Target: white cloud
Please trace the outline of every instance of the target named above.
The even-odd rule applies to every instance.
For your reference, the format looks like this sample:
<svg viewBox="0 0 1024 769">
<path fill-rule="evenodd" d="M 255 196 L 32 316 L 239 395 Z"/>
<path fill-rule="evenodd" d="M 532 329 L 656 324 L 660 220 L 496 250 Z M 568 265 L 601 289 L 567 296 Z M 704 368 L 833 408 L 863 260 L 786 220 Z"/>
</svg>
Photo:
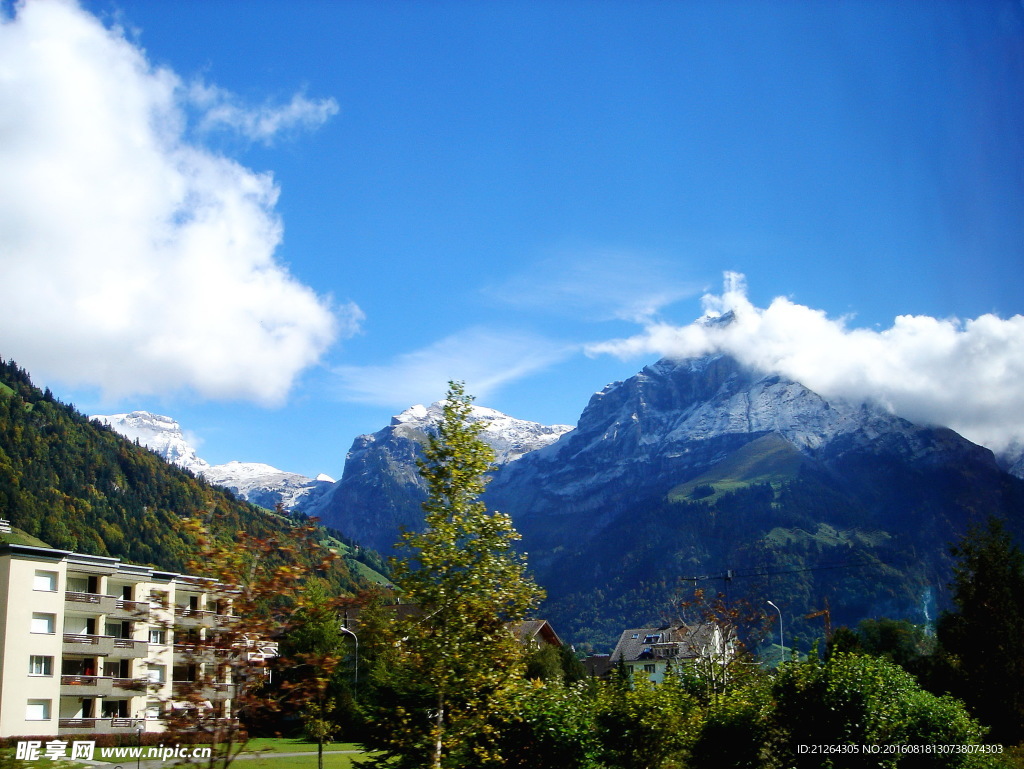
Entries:
<svg viewBox="0 0 1024 769">
<path fill-rule="evenodd" d="M 641 323 L 650 321 L 661 309 L 681 299 L 695 295 L 700 291 L 696 284 L 679 278 L 673 265 L 660 259 L 631 252 L 604 249 L 560 254 L 536 263 L 527 271 L 511 278 L 502 284 L 485 289 L 484 294 L 512 307 L 587 318 L 591 320 L 624 320 Z"/>
<path fill-rule="evenodd" d="M 267 103 L 255 108 L 245 105 L 235 94 L 212 85 L 196 82 L 188 90 L 188 96 L 192 103 L 203 111 L 198 127 L 202 131 L 210 131 L 218 129 L 229 129 L 251 140 L 269 145 L 275 138 L 283 133 L 298 130 L 312 130 L 319 127 L 340 110 L 337 103 L 333 98 L 312 100 L 300 93 L 294 94 L 290 102 L 280 107 Z"/>
<path fill-rule="evenodd" d="M 402 409 L 417 403 L 427 404 L 443 397 L 449 380 L 464 380 L 468 391 L 483 404 L 502 386 L 545 368 L 575 353 L 579 349 L 527 334 L 497 331 L 481 328 L 472 328 L 458 334 L 447 337 L 425 348 L 399 356 L 387 365 L 357 367 L 347 366 L 334 369 L 341 383 L 343 398 L 352 401 Z"/>
<path fill-rule="evenodd" d="M 767 308 L 756 308 L 747 298 L 743 276 L 728 272 L 723 294 L 704 296 L 704 318 L 684 327 L 652 322 L 637 336 L 587 346 L 588 354 L 612 354 L 622 357 L 656 354 L 673 357 L 691 357 L 719 351 L 731 354 L 746 364 L 795 379 L 825 396 L 878 402 L 912 421 L 949 426 L 972 440 L 999 451 L 1024 436 L 1024 315 L 1004 319 L 988 314 L 969 321 L 905 315 L 897 317 L 890 329 L 878 330 L 848 327 L 848 318 L 829 318 L 826 313 L 776 297 Z M 736 316 L 731 323 L 710 322 L 731 312 Z"/>
<path fill-rule="evenodd" d="M 42 377 L 51 377 L 72 385 L 100 386 L 109 397 L 190 389 L 204 397 L 244 398 L 266 403 L 282 401 L 300 371 L 316 362 L 338 335 L 358 325 L 358 307 L 335 306 L 295 279 L 274 257 L 283 231 L 275 209 L 279 189 L 268 174 L 258 174 L 187 139 L 190 95 L 175 72 L 150 66 L 143 51 L 71 2 L 32 0 L 16 6 L 16 16 L 0 20 L 0 259 L 2 265 L 0 351 Z M 254 119 L 259 131 L 269 131 L 275 121 Z"/>
</svg>

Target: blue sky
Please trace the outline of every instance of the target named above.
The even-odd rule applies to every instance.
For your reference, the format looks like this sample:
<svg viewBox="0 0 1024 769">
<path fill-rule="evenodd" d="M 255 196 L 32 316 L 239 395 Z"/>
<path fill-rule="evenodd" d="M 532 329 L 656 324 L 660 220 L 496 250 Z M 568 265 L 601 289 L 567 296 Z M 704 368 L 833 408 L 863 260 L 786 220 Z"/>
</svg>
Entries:
<svg viewBox="0 0 1024 769">
<path fill-rule="evenodd" d="M 723 350 L 806 381 L 825 393 L 877 399 L 912 418 L 944 423 L 999 449 L 1024 432 L 1024 132 L 1024 10 L 1019 2 L 507 2 L 83 2 L 32 0 L 21 7 L 4 2 L 0 48 L 0 163 L 8 168 L 0 184 L 0 264 L 8 278 L 0 296 L 10 313 L 0 327 L 0 355 L 14 358 L 61 397 L 91 414 L 144 409 L 173 416 L 194 436 L 204 459 L 263 461 L 293 472 L 339 475 L 350 441 L 409 405 L 439 398 L 447 378 L 464 378 L 481 403 L 538 422 L 574 423 L 591 393 L 664 355 Z M 733 308 L 743 319 L 729 335 L 710 338 L 691 322 Z"/>
</svg>

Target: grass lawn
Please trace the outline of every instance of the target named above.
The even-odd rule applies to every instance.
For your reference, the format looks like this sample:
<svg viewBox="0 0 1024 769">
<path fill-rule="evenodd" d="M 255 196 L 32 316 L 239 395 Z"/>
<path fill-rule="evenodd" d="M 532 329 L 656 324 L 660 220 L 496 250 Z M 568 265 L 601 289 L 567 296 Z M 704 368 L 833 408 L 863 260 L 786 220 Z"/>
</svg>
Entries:
<svg viewBox="0 0 1024 769">
<path fill-rule="evenodd" d="M 300 767 L 316 767 L 316 757 L 317 745 L 302 739 L 288 738 L 254 738 L 249 740 L 241 757 L 259 755 L 261 758 L 242 758 L 234 765 L 243 769 L 263 769 L 267 767 L 282 769 L 293 766 Z M 354 754 L 324 756 L 324 768 L 337 769 L 353 766 L 351 759 L 359 757 Z M 362 751 L 361 746 L 355 743 L 345 743 L 335 742 L 324 744 L 325 754 L 329 751 Z M 93 759 L 100 762 L 135 766 L 135 758 L 120 758 L 102 757 L 98 748 Z M 310 757 L 275 757 L 276 753 L 309 753 Z M 143 756 L 143 761 L 147 760 L 148 756 Z M 174 744 L 169 740 L 168 745 Z"/>
<path fill-rule="evenodd" d="M 298 757 L 275 757 L 272 753 L 262 757 L 254 759 L 239 760 L 232 764 L 232 769 L 293 769 L 316 769 L 318 765 L 316 752 L 314 750 L 311 754 Z M 352 761 L 359 759 L 363 755 L 347 754 L 329 754 L 325 752 L 324 759 L 324 769 L 347 769 L 360 765 Z"/>
<path fill-rule="evenodd" d="M 246 746 L 245 752 L 250 753 L 264 752 L 273 753 L 311 752 L 315 753 L 317 749 L 317 744 L 300 738 L 251 738 Z M 361 746 L 355 743 L 331 742 L 324 745 L 324 751 L 351 750 L 361 750 Z"/>
</svg>

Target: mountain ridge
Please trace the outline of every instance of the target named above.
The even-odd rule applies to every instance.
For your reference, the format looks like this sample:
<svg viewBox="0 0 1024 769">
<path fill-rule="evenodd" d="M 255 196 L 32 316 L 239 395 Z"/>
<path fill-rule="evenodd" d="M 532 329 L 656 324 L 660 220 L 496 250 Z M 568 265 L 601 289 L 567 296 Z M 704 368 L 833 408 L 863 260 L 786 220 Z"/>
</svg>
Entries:
<svg viewBox="0 0 1024 769">
<path fill-rule="evenodd" d="M 301 511 L 333 485 L 334 479 L 324 473 L 312 478 L 296 473 L 284 471 L 264 463 L 233 461 L 218 465 L 213 465 L 201 458 L 186 438 L 180 424 L 171 417 L 139 410 L 127 413 L 110 415 L 95 415 L 91 417 L 126 437 L 153 451 L 168 462 L 188 470 L 215 485 L 226 488 L 247 501 L 271 510 L 281 506 L 289 510 Z"/>
<path fill-rule="evenodd" d="M 943 427 L 916 425 L 875 404 L 826 399 L 797 382 L 744 366 L 725 354 L 679 361 L 664 359 L 592 395 L 575 428 L 495 469 L 484 498 L 489 507 L 511 514 L 536 577 L 549 593 L 544 612 L 570 640 L 607 644 L 621 628 L 669 612 L 694 585 L 683 578 L 734 570 L 747 576 L 744 590 L 754 602 L 773 598 L 786 610 L 806 613 L 829 596 L 839 623 L 883 614 L 925 621 L 946 601 L 951 562 L 946 548 L 972 523 L 992 514 L 1009 519 L 1018 534 L 1024 517 L 1024 483 L 1002 471 L 992 452 Z M 352 485 L 344 503 L 320 513 L 322 520 L 385 552 L 402 529 L 420 526 L 422 492 L 416 472 L 417 440 L 425 437 L 413 419 L 355 440 L 341 483 Z M 797 616 L 793 631 L 808 630 Z"/>
</svg>

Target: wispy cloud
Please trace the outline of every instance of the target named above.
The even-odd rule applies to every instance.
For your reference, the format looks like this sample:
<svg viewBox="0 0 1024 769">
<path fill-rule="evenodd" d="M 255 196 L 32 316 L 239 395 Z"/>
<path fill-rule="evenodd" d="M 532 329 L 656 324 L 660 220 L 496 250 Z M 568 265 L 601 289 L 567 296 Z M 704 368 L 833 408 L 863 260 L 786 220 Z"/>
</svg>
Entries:
<svg viewBox="0 0 1024 769">
<path fill-rule="evenodd" d="M 339 106 L 334 98 L 310 99 L 302 93 L 295 93 L 287 104 L 266 103 L 255 106 L 244 103 L 236 94 L 216 86 L 196 81 L 187 90 L 187 97 L 201 112 L 198 128 L 201 132 L 217 130 L 231 130 L 250 140 L 268 145 L 281 135 L 318 128 L 339 111 Z"/>
<path fill-rule="evenodd" d="M 605 249 L 561 254 L 537 262 L 528 270 L 516 275 L 504 282 L 484 289 L 484 295 L 506 305 L 525 310 L 567 315 L 590 321 L 618 319 L 641 323 L 650 321 L 664 308 L 682 299 L 697 295 L 701 289 L 698 285 L 679 276 L 677 267 L 671 262 L 622 250 Z"/>
<path fill-rule="evenodd" d="M 998 451 L 1024 438 L 1024 315 L 1003 319 L 989 313 L 972 320 L 940 319 L 927 316 L 898 316 L 888 330 L 850 328 L 848 318 L 829 318 L 826 313 L 779 297 L 766 308 L 757 308 L 748 300 L 743 275 L 728 273 L 723 294 L 703 297 L 704 317 L 689 326 L 649 323 L 642 332 L 632 337 L 589 345 L 586 351 L 592 355 L 693 357 L 719 351 L 733 355 L 746 364 L 794 378 L 824 396 L 874 401 L 913 421 L 949 426 L 974 441 Z M 731 312 L 735 317 L 730 323 L 708 323 Z"/>
<path fill-rule="evenodd" d="M 0 260 L 2 264 L 0 349 L 42 377 L 102 388 L 107 396 L 191 390 L 203 397 L 281 402 L 302 370 L 315 363 L 338 337 L 355 330 L 362 315 L 354 305 L 334 302 L 296 280 L 276 257 L 283 227 L 275 209 L 279 191 L 270 175 L 257 173 L 189 138 L 196 100 L 175 72 L 154 67 L 139 47 L 71 2 L 30 1 L 15 5 L 13 17 L 0 18 Z M 285 108 L 247 114 L 222 91 L 212 88 L 209 118 L 265 139 L 300 122 L 312 126 L 337 107 L 298 96 Z"/>
<path fill-rule="evenodd" d="M 484 403 L 500 388 L 549 366 L 577 352 L 579 348 L 517 331 L 506 332 L 476 327 L 445 338 L 425 348 L 398 356 L 392 362 L 377 366 L 344 366 L 333 369 L 340 380 L 341 395 L 345 400 L 402 409 L 417 403 L 430 403 L 442 397 L 450 380 L 465 380 L 468 390 Z"/>
</svg>

